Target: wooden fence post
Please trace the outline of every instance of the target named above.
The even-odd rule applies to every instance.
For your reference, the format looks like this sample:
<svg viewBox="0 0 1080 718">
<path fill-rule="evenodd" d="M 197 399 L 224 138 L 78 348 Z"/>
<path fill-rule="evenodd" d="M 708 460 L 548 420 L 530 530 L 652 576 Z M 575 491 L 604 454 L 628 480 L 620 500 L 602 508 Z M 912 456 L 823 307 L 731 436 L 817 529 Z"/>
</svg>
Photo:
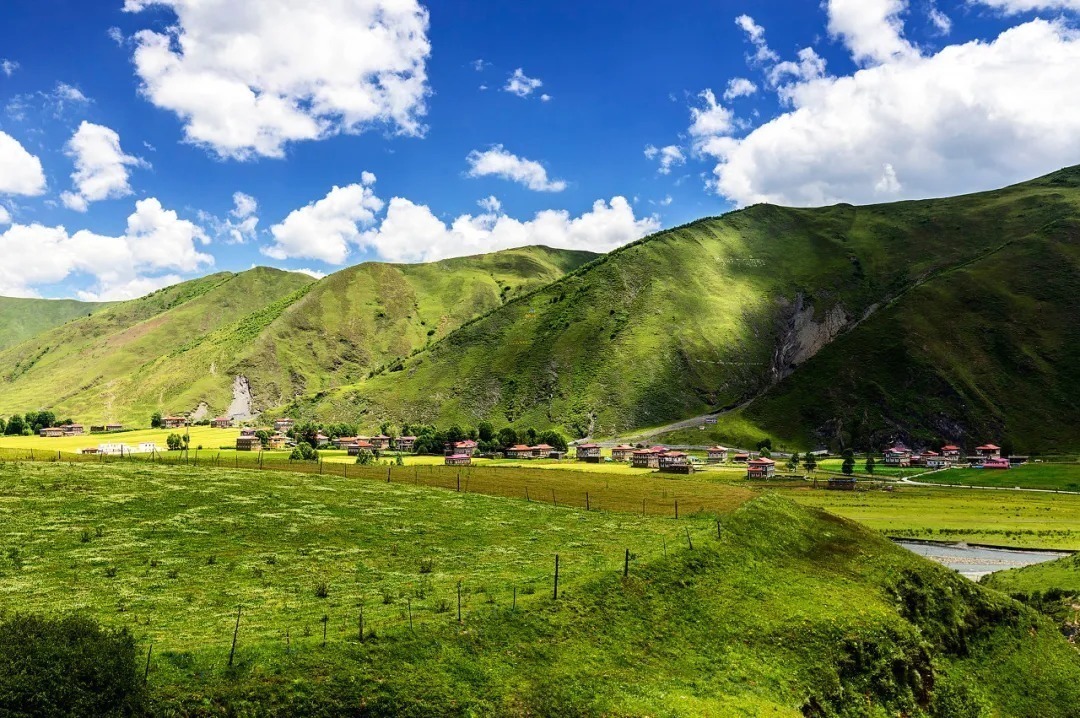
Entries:
<svg viewBox="0 0 1080 718">
<path fill-rule="evenodd" d="M 228 666 L 233 666 L 236 647 L 242 607 L 238 605 L 238 609 L 232 644 L 229 657 Z"/>
<path fill-rule="evenodd" d="M 457 586 L 457 617 L 459 625 L 462 621 L 461 610 L 461 581 L 458 581 Z"/>
<path fill-rule="evenodd" d="M 359 642 L 364 643 L 364 608 L 362 603 L 359 608 L 358 630 L 358 634 Z"/>
<path fill-rule="evenodd" d="M 555 557 L 554 588 L 553 589 L 553 600 L 558 600 L 558 590 L 559 568 L 559 556 L 557 553 Z"/>
<path fill-rule="evenodd" d="M 624 569 L 624 578 L 628 578 L 629 565 L 630 557 L 630 552 L 628 547 L 625 552 Z"/>
<path fill-rule="evenodd" d="M 145 666 L 144 677 L 144 683 L 148 681 L 148 677 L 150 668 L 153 645 L 152 642 L 149 647 Z"/>
<path fill-rule="evenodd" d="M 689 547 L 692 551 L 693 549 L 693 545 L 688 526 L 687 528 L 686 526 L 686 534 L 688 541 Z"/>
<path fill-rule="evenodd" d="M 674 505 L 675 519 L 677 520 L 679 516 L 678 503 L 677 499 L 676 501 L 675 499 Z"/>
<path fill-rule="evenodd" d="M 327 627 L 329 619 L 328 615 L 324 614 L 321 620 L 323 624 L 323 630 L 322 647 L 325 647 L 327 643 Z"/>
<path fill-rule="evenodd" d="M 590 501 L 589 492 L 586 492 L 586 511 L 588 512 L 590 509 Z"/>
</svg>

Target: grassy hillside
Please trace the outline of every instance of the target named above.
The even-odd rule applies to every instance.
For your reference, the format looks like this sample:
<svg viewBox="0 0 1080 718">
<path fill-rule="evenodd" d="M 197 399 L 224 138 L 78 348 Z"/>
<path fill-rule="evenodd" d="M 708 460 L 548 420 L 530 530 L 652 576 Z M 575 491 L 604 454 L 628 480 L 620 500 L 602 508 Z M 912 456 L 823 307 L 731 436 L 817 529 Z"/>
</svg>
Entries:
<svg viewBox="0 0 1080 718">
<path fill-rule="evenodd" d="M 401 359 L 470 319 L 493 310 L 508 299 L 552 281 L 595 257 L 591 253 L 530 248 L 410 267 L 369 263 L 348 269 L 317 282 L 304 275 L 262 268 L 238 274 L 221 273 L 166 289 L 139 300 L 115 305 L 86 318 L 54 329 L 0 353 L 0 415 L 45 407 L 86 422 L 112 420 L 145 425 L 151 412 L 188 413 L 204 402 L 210 414 L 226 412 L 233 398 L 233 381 L 238 374 L 248 377 L 256 408 L 278 404 L 297 393 L 320 390 L 365 377 L 374 367 Z"/>
<path fill-rule="evenodd" d="M 108 303 L 90 303 L 71 300 L 57 300 L 25 299 L 0 297 L 0 350 L 16 345 L 47 330 L 77 318 L 85 317 L 102 307 L 108 306 Z"/>
<path fill-rule="evenodd" d="M 758 498 L 720 515 L 721 537 L 712 514 L 674 520 L 576 509 L 341 477 L 115 464 L 74 466 L 7 464 L 0 468 L 0 607 L 47 613 L 79 610 L 107 624 L 132 628 L 144 646 L 154 643 L 149 682 L 160 714 L 357 715 L 438 715 L 832 716 L 839 715 L 984 716 L 1068 716 L 1080 699 L 1080 656 L 1037 614 L 908 553 L 852 523 L 772 497 Z M 244 606 L 235 667 L 226 666 L 237 604 Z M 553 601 L 552 567 L 555 553 L 560 555 L 560 593 Z M 628 579 L 622 577 L 626 548 L 632 552 Z M 364 643 L 358 641 L 360 607 L 364 612 Z"/>
<path fill-rule="evenodd" d="M 762 205 L 664 232 L 606 256 L 558 282 L 462 328 L 395 371 L 318 398 L 299 408 L 312 413 L 470 422 L 485 418 L 522 425 L 560 425 L 580 434 L 607 435 L 751 403 L 720 424 L 805 445 L 819 442 L 873 444 L 908 435 L 981 443 L 989 435 L 1031 452 L 1053 445 L 1080 446 L 1080 428 L 1066 417 L 1080 405 L 1080 267 L 1080 168 L 999 191 L 956 198 L 876 206 L 791 209 Z"/>
</svg>

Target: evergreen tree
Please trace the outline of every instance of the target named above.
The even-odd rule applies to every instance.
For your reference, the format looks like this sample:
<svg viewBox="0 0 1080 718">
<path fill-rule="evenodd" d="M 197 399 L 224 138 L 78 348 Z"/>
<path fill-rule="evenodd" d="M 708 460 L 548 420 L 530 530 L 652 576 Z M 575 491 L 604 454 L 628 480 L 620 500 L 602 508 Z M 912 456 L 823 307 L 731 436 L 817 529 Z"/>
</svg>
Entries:
<svg viewBox="0 0 1080 718">
<path fill-rule="evenodd" d="M 27 429 L 26 424 L 22 416 L 17 414 L 10 417 L 5 428 L 5 435 L 16 435 L 16 436 L 25 434 Z"/>
<path fill-rule="evenodd" d="M 843 453 L 842 471 L 845 475 L 850 476 L 854 474 L 855 464 L 854 452 L 850 449 L 846 449 Z"/>
<path fill-rule="evenodd" d="M 158 429 L 163 428 L 164 424 L 162 413 L 159 411 L 157 411 L 152 414 L 151 419 L 151 428 Z"/>
<path fill-rule="evenodd" d="M 817 465 L 817 460 L 812 452 L 808 451 L 805 455 L 804 462 L 805 467 L 808 472 L 815 472 Z"/>
<path fill-rule="evenodd" d="M 868 475 L 873 475 L 876 467 L 876 463 L 875 459 L 872 455 L 868 455 L 865 464 L 865 470 Z"/>
<path fill-rule="evenodd" d="M 484 421 L 479 424 L 477 428 L 478 436 L 480 441 L 491 442 L 495 439 L 495 431 L 493 426 L 490 422 Z"/>
</svg>

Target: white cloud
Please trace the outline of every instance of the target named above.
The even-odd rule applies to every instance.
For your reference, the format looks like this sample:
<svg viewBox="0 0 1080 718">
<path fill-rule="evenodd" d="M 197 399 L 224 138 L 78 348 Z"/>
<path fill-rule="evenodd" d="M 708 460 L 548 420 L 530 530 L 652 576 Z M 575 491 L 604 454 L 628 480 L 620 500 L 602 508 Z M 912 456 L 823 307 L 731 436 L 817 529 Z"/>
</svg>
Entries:
<svg viewBox="0 0 1080 718">
<path fill-rule="evenodd" d="M 791 109 L 737 138 L 731 133 L 713 136 L 703 148 L 721 161 L 715 169 L 715 190 L 740 205 L 762 202 L 807 206 L 843 202 L 876 202 L 885 190 L 897 199 L 941 196 L 1000 187 L 1080 161 L 1080 95 L 1062 90 L 1080 84 L 1080 32 L 1060 21 L 1033 20 L 1003 32 L 997 39 L 949 46 L 934 55 L 905 55 L 843 77 L 818 77 L 797 81 L 782 89 Z"/>
<path fill-rule="evenodd" d="M 0 226 L 4 226 L 12 224 L 12 218 L 10 213 L 8 209 L 4 206 L 0 204 Z"/>
<path fill-rule="evenodd" d="M 752 95 L 757 92 L 757 87 L 751 80 L 744 78 L 734 78 L 728 82 L 728 86 L 724 94 L 724 99 L 729 100 Z"/>
<path fill-rule="evenodd" d="M 482 152 L 474 150 L 466 157 L 469 164 L 468 176 L 473 178 L 493 176 L 515 182 L 535 191 L 548 192 L 560 192 L 566 189 L 567 183 L 561 180 L 550 180 L 546 169 L 538 162 L 519 157 L 505 150 L 502 145 L 495 145 L 489 150 Z"/>
<path fill-rule="evenodd" d="M 375 223 L 375 214 L 383 209 L 383 203 L 374 193 L 375 175 L 365 172 L 360 183 L 332 189 L 325 198 L 290 213 L 284 221 L 269 228 L 275 241 L 273 245 L 262 249 L 263 253 L 275 259 L 302 258 L 314 259 L 337 265 L 344 264 L 348 258 L 351 246 L 360 243 L 360 231 L 357 226 L 369 227 Z"/>
<path fill-rule="evenodd" d="M 6 77 L 11 77 L 20 66 L 18 62 L 7 59 L 0 60 L 0 70 Z"/>
<path fill-rule="evenodd" d="M 502 204 L 495 196 L 490 196 L 480 200 L 476 203 L 487 213 L 497 213 L 501 211 Z"/>
<path fill-rule="evenodd" d="M 36 286 L 63 281 L 73 274 L 86 274 L 95 278 L 97 286 L 83 293 L 88 297 L 122 297 L 149 287 L 148 291 L 176 280 L 175 274 L 154 277 L 163 271 L 192 272 L 213 263 L 212 257 L 197 250 L 196 245 L 208 243 L 206 235 L 197 225 L 179 218 L 175 212 L 164 209 L 156 198 L 137 201 L 134 213 L 128 217 L 126 233 L 118 237 L 103 236 L 84 230 L 71 234 L 62 226 L 55 227 L 15 224 L 0 234 L 0 255 L 6 259 L 0 266 L 0 296 L 37 296 Z"/>
<path fill-rule="evenodd" d="M 181 276 L 172 274 L 155 277 L 138 277 L 129 281 L 110 286 L 100 291 L 77 290 L 77 296 L 81 301 L 98 302 L 125 301 L 145 296 L 155 291 L 185 281 Z"/>
<path fill-rule="evenodd" d="M 525 75 L 522 68 L 517 68 L 510 76 L 503 90 L 523 98 L 527 97 L 543 85 L 542 81 L 538 79 L 529 77 Z"/>
<path fill-rule="evenodd" d="M 744 14 L 736 17 L 736 23 L 746 34 L 749 40 L 755 47 L 756 51 L 753 60 L 758 63 L 763 63 L 774 62 L 779 59 L 778 55 L 772 50 L 768 46 L 765 39 L 765 32 L 764 28 L 756 23 L 753 18 Z"/>
<path fill-rule="evenodd" d="M 75 160 L 75 172 L 71 175 L 75 192 L 62 192 L 61 199 L 65 206 L 75 211 L 86 212 L 89 202 L 120 198 L 131 194 L 128 166 L 145 166 L 145 162 L 139 158 L 125 154 L 121 148 L 119 134 L 107 127 L 83 121 L 66 146 L 66 153 Z"/>
<path fill-rule="evenodd" d="M 119 46 L 124 46 L 125 38 L 120 28 L 113 26 L 108 29 L 107 32 L 108 37 Z"/>
<path fill-rule="evenodd" d="M 940 35 L 947 35 L 951 33 L 952 27 L 952 19 L 932 3 L 927 13 L 930 21 Z"/>
<path fill-rule="evenodd" d="M 659 230 L 659 221 L 654 217 L 636 219 L 632 208 L 624 197 L 615 197 L 609 203 L 599 200 L 593 206 L 591 211 L 575 218 L 565 211 L 550 210 L 537 213 L 532 220 L 522 221 L 497 213 L 458 216 L 449 226 L 436 217 L 429 208 L 402 198 L 392 198 L 386 215 L 378 228 L 365 231 L 360 243 L 376 252 L 381 258 L 394 262 L 434 261 L 448 257 L 485 253 L 509 248 L 534 245 L 606 252 Z"/>
<path fill-rule="evenodd" d="M 299 269 L 286 270 L 296 273 L 304 274 L 318 280 L 326 277 L 328 273 L 309 268 L 297 268 Z"/>
<path fill-rule="evenodd" d="M 46 182 L 41 161 L 26 150 L 19 142 L 9 135 L 0 130 L 0 169 L 0 194 L 35 196 L 43 194 L 46 190 Z"/>
<path fill-rule="evenodd" d="M 1001 11 L 1007 14 L 1016 14 L 1026 12 L 1042 10 L 1071 10 L 1080 12 L 1080 0 L 968 0 L 969 4 L 981 4 Z"/>
<path fill-rule="evenodd" d="M 542 94 L 539 99 L 543 102 L 549 102 L 553 99 L 551 95 L 547 94 Z"/>
<path fill-rule="evenodd" d="M 733 128 L 734 116 L 730 110 L 718 104 L 712 89 L 706 89 L 698 95 L 704 102 L 703 107 L 691 107 L 691 113 L 692 123 L 689 131 L 695 142 L 700 143 L 714 136 L 729 133 Z"/>
<path fill-rule="evenodd" d="M 830 34 L 841 39 L 850 50 L 856 62 L 865 63 L 878 63 L 917 56 L 918 52 L 903 36 L 903 23 L 899 16 L 907 10 L 907 0 L 828 0 L 827 9 L 829 18 L 828 27 Z"/>
<path fill-rule="evenodd" d="M 154 105 L 172 111 L 182 119 L 187 141 L 211 149 L 222 157 L 243 159 L 256 155 L 280 157 L 289 142 L 320 139 L 339 133 L 360 133 L 376 124 L 389 126 L 401 135 L 420 136 L 426 131 L 421 122 L 427 94 L 426 61 L 430 53 L 427 10 L 416 0 L 324 0 L 318 3 L 270 0 L 126 0 L 124 10 L 135 13 L 153 5 L 167 6 L 177 13 L 177 22 L 162 33 L 144 29 L 134 36 L 136 71 L 143 83 L 142 92 Z"/>
<path fill-rule="evenodd" d="M 808 47 L 800 50 L 797 55 L 798 61 L 787 61 L 779 62 L 768 70 L 769 83 L 774 88 L 778 88 L 780 96 L 785 102 L 789 100 L 787 91 L 790 84 L 805 82 L 823 77 L 826 70 L 826 61 L 817 54 L 814 49 Z"/>
<path fill-rule="evenodd" d="M 207 212 L 200 211 L 198 216 L 200 220 L 211 227 L 214 234 L 232 244 L 242 244 L 255 239 L 257 235 L 257 228 L 260 220 L 257 214 L 258 204 L 254 197 L 238 191 L 233 194 L 234 207 L 229 212 L 225 220 Z"/>
<path fill-rule="evenodd" d="M 645 148 L 644 153 L 647 159 L 658 159 L 660 165 L 658 170 L 659 174 L 666 175 L 670 174 L 673 167 L 686 164 L 686 158 L 682 149 L 676 145 L 671 145 L 660 148 L 650 145 Z"/>
</svg>

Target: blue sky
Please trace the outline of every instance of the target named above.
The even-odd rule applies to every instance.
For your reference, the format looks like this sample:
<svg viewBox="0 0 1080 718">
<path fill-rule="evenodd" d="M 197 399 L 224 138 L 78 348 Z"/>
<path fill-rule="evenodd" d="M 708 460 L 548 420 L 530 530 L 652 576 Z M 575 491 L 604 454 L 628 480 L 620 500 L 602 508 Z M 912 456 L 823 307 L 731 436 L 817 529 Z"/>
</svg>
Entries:
<svg viewBox="0 0 1080 718">
<path fill-rule="evenodd" d="M 261 0 L 17 0 L 0 7 L 0 255 L 0 295 L 124 299 L 188 277 L 260 264 L 325 273 L 365 260 L 423 261 L 532 243 L 605 251 L 661 228 L 764 200 L 797 205 L 887 201 L 988 189 L 1080 162 L 1080 37 L 1076 30 L 1080 0 L 830 0 L 814 2 L 683 0 L 526 3 L 396 0 Z"/>
</svg>

